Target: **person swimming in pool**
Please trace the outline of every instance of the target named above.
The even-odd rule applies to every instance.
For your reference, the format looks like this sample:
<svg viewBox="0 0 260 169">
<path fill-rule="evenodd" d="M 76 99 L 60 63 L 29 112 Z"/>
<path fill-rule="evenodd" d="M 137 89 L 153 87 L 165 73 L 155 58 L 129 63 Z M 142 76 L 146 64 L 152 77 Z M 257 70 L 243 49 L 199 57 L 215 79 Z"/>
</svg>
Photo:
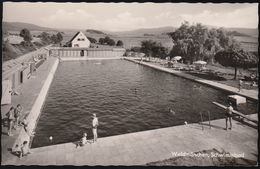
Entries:
<svg viewBox="0 0 260 169">
<path fill-rule="evenodd" d="M 173 114 L 174 116 L 176 114 L 174 110 L 170 108 L 169 107 L 169 112 Z"/>
</svg>

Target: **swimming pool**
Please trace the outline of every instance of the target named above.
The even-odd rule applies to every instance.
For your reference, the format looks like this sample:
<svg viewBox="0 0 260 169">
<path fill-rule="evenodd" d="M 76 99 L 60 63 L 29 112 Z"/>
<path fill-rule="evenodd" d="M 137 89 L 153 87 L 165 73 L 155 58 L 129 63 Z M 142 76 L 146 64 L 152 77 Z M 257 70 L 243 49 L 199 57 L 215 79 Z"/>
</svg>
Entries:
<svg viewBox="0 0 260 169">
<path fill-rule="evenodd" d="M 86 61 L 64 62 L 60 63 L 52 83 L 36 129 L 36 133 L 32 143 L 32 147 L 39 147 L 54 144 L 76 141 L 80 138 L 83 132 L 88 132 L 88 139 L 92 139 L 91 120 L 92 113 L 96 113 L 99 119 L 99 126 L 98 131 L 99 137 L 103 137 L 147 130 L 173 126 L 184 124 L 184 121 L 191 123 L 200 121 L 200 112 L 202 112 L 204 120 L 208 120 L 207 111 L 210 111 L 211 120 L 216 119 L 223 118 L 222 110 L 211 103 L 214 101 L 225 104 L 228 93 L 211 88 L 179 77 L 147 67 L 123 60 L 102 60 L 100 61 Z M 257 109 L 256 103 L 249 103 L 241 107 L 247 114 L 256 113 Z M 49 136 L 53 136 L 53 142 L 49 143 Z M 174 113 L 170 112 L 169 108 L 173 109 Z"/>
</svg>

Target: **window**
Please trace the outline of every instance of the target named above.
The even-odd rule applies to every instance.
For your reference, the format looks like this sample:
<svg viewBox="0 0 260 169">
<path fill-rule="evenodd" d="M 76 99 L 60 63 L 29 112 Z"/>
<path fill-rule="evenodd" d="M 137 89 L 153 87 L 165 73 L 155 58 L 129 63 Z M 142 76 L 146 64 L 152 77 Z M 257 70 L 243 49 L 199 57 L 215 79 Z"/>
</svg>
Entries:
<svg viewBox="0 0 260 169">
<path fill-rule="evenodd" d="M 84 37 L 83 39 L 82 37 L 81 41 L 85 41 Z"/>
<path fill-rule="evenodd" d="M 74 44 L 74 47 L 79 47 L 79 44 Z"/>
<path fill-rule="evenodd" d="M 81 39 L 79 38 L 76 40 L 81 41 Z"/>
</svg>

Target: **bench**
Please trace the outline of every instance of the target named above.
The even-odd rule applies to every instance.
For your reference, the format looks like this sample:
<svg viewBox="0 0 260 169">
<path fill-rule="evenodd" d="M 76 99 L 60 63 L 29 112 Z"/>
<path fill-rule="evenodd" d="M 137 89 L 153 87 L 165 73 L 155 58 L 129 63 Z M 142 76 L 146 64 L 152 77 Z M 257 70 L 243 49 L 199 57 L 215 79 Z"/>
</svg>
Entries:
<svg viewBox="0 0 260 169">
<path fill-rule="evenodd" d="M 247 116 L 235 110 L 233 110 L 232 113 L 241 117 L 244 119 L 246 119 L 253 122 L 254 123 L 258 125 L 258 121 L 250 118 L 250 117 Z M 214 104 L 219 107 L 220 107 L 224 109 L 228 108 L 227 107 L 221 104 L 216 102 L 211 102 Z"/>
</svg>

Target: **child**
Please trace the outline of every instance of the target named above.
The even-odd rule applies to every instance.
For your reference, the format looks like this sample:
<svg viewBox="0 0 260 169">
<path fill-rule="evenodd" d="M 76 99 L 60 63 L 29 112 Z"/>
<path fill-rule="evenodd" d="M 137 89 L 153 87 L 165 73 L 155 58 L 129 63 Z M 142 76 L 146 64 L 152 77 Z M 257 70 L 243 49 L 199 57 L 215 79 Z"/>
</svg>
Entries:
<svg viewBox="0 0 260 169">
<path fill-rule="evenodd" d="M 83 136 L 79 142 L 77 143 L 76 148 L 79 146 L 84 146 L 87 142 L 87 133 L 84 133 Z"/>
</svg>

